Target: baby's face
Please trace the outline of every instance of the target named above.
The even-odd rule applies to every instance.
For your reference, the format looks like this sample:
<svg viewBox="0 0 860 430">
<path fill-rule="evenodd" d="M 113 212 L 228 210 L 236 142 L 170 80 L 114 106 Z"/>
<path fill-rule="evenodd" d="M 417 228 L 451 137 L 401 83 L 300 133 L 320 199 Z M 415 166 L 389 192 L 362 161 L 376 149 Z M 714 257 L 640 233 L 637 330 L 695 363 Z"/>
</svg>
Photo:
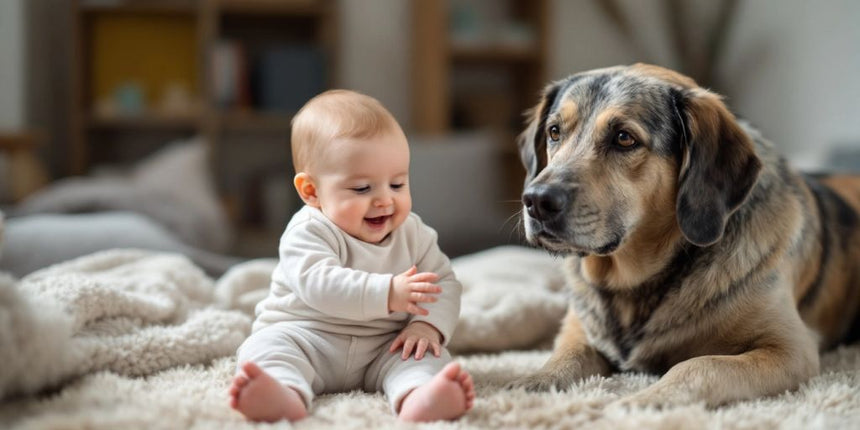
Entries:
<svg viewBox="0 0 860 430">
<path fill-rule="evenodd" d="M 369 243 L 379 243 L 391 232 L 401 225 L 411 211 L 411 197 L 408 184 L 409 150 L 405 137 L 400 133 L 393 132 L 367 139 L 352 139 L 346 138 L 335 140 L 324 153 L 324 159 L 318 161 L 315 176 L 319 209 L 339 227 L 352 236 Z"/>
</svg>

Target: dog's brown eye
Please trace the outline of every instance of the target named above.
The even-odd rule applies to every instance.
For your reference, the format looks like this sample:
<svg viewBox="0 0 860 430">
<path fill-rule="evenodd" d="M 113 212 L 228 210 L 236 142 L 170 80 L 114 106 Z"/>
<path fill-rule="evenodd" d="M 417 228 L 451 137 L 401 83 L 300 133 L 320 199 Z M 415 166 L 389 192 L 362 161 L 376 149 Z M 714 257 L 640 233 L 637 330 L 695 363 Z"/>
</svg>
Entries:
<svg viewBox="0 0 860 430">
<path fill-rule="evenodd" d="M 636 144 L 636 141 L 631 134 L 625 131 L 619 131 L 615 137 L 615 143 L 621 146 L 626 147 L 630 147 Z"/>
<path fill-rule="evenodd" d="M 558 126 L 554 125 L 549 128 L 549 136 L 552 141 L 557 142 L 560 138 L 560 130 Z"/>
</svg>

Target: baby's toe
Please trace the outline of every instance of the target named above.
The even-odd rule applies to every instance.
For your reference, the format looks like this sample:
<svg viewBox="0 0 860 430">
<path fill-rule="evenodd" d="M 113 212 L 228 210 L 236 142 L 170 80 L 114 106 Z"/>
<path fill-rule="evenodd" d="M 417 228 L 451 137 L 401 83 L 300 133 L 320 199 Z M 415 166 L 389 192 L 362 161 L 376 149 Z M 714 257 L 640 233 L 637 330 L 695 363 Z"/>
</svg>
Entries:
<svg viewBox="0 0 860 430">
<path fill-rule="evenodd" d="M 462 368 L 458 362 L 450 362 L 444 367 L 440 373 L 446 378 L 450 380 L 457 380 L 463 372 Z"/>
<path fill-rule="evenodd" d="M 232 386 L 236 387 L 240 389 L 249 383 L 250 379 L 246 376 L 241 374 L 236 376 L 235 376 L 232 382 Z"/>
<path fill-rule="evenodd" d="M 463 388 L 467 390 L 469 390 L 473 389 L 474 385 L 473 379 L 472 378 L 470 374 L 464 374 L 460 379 L 460 383 Z"/>
<path fill-rule="evenodd" d="M 242 364 L 241 368 L 245 374 L 249 379 L 258 377 L 264 373 L 260 367 L 255 363 L 250 361 Z"/>
</svg>

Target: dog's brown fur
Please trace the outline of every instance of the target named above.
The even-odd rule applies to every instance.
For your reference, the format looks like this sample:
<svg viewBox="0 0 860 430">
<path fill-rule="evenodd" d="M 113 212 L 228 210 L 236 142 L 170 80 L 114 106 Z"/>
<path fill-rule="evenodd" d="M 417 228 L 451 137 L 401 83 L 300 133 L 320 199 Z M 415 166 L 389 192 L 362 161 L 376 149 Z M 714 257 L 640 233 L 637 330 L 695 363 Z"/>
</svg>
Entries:
<svg viewBox="0 0 860 430">
<path fill-rule="evenodd" d="M 565 387 L 589 375 L 629 370 L 662 373 L 660 381 L 626 401 L 650 404 L 676 404 L 702 401 L 711 405 L 774 394 L 794 388 L 819 372 L 818 351 L 857 337 L 860 296 L 860 179 L 853 177 L 814 178 L 796 173 L 755 130 L 738 121 L 717 95 L 699 87 L 691 78 L 656 66 L 637 64 L 581 73 L 549 85 L 520 138 L 521 155 L 527 170 L 523 217 L 528 241 L 565 256 L 565 268 L 574 296 L 551 358 L 538 373 L 511 384 L 534 390 Z"/>
</svg>

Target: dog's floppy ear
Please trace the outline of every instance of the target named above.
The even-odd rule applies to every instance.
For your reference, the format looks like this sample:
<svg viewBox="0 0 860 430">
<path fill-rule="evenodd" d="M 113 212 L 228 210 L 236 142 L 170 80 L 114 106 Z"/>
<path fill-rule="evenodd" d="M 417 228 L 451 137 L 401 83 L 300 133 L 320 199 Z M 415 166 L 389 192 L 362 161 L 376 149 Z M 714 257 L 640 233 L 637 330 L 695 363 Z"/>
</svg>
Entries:
<svg viewBox="0 0 860 430">
<path fill-rule="evenodd" d="M 526 169 L 525 183 L 527 184 L 538 175 L 541 170 L 546 166 L 547 162 L 545 127 L 546 117 L 557 96 L 560 87 L 560 83 L 552 83 L 545 88 L 540 102 L 526 113 L 528 123 L 526 129 L 518 136 L 518 145 L 521 159 Z"/>
<path fill-rule="evenodd" d="M 679 225 L 684 236 L 692 243 L 699 246 L 708 246 L 721 239 L 729 216 L 742 204 L 756 182 L 761 168 L 761 162 L 755 153 L 753 143 L 747 134 L 741 129 L 734 116 L 716 94 L 701 88 L 694 88 L 684 91 L 680 101 L 681 130 L 683 155 L 676 206 Z"/>
</svg>

